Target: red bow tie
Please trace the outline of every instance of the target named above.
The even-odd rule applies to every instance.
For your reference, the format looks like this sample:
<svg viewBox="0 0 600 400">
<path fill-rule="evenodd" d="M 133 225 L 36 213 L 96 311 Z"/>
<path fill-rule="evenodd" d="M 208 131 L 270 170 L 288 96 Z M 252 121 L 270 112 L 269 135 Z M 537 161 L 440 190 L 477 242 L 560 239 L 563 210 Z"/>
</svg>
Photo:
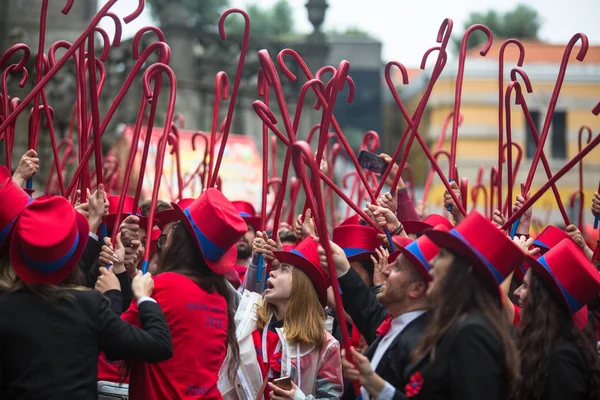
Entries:
<svg viewBox="0 0 600 400">
<path fill-rule="evenodd" d="M 386 335 L 389 331 L 391 327 L 391 319 L 392 319 L 390 314 L 388 314 L 385 319 L 377 329 L 375 334 L 379 337 Z"/>
</svg>

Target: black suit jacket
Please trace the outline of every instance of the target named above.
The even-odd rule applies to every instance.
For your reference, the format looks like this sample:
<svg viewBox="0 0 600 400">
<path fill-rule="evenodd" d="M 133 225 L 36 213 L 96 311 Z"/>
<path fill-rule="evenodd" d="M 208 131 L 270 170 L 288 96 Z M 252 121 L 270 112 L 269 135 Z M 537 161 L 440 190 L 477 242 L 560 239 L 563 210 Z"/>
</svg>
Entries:
<svg viewBox="0 0 600 400">
<path fill-rule="evenodd" d="M 71 290 L 72 298 L 53 301 L 42 301 L 27 291 L 13 293 L 0 297 L 0 399 L 5 400 L 21 399 L 34 400 L 53 400 L 66 399 L 97 400 L 97 365 L 99 352 L 103 350 L 110 359 L 134 359 L 147 362 L 159 362 L 171 358 L 173 350 L 170 333 L 165 316 L 156 303 L 148 301 L 139 305 L 140 320 L 144 330 L 135 327 L 122 320 L 110 310 L 108 300 L 95 290 Z"/>
<path fill-rule="evenodd" d="M 364 354 L 371 360 L 382 338 L 376 336 L 376 330 L 388 314 L 387 310 L 377 301 L 376 296 L 355 271 L 351 269 L 339 279 L 342 291 L 342 298 L 346 312 L 352 317 L 355 325 L 363 335 L 369 346 Z M 395 387 L 403 387 L 405 382 L 405 370 L 410 364 L 410 357 L 426 326 L 428 317 L 426 312 L 414 320 L 404 328 L 402 332 L 396 336 L 382 357 L 376 369 L 376 373 Z M 347 389 L 344 394 L 344 399 L 355 398 L 351 386 L 347 384 Z"/>
<path fill-rule="evenodd" d="M 587 370 L 585 360 L 579 349 L 571 341 L 561 340 L 554 344 L 549 356 L 549 362 L 548 381 L 542 398 L 548 400 L 562 400 L 567 399 L 572 400 L 587 399 L 588 385 Z"/>
<path fill-rule="evenodd" d="M 503 345 L 494 333 L 486 319 L 479 313 L 473 313 L 465 316 L 453 324 L 447 332 L 437 343 L 435 358 L 432 364 L 429 356 L 422 358 L 408 368 L 406 372 L 406 381 L 410 383 L 410 379 L 417 371 L 422 374 L 423 384 L 418 395 L 412 398 L 429 400 L 448 399 L 475 400 L 503 400 L 508 398 L 508 387 L 505 372 L 505 357 Z M 408 399 L 404 394 L 404 387 L 396 387 L 395 399 Z"/>
</svg>

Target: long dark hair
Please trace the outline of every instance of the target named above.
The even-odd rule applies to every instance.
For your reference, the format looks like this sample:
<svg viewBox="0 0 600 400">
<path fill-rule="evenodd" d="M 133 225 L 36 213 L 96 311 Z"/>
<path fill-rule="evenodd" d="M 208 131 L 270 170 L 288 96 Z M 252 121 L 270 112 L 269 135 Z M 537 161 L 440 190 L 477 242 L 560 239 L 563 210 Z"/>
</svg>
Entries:
<svg viewBox="0 0 600 400">
<path fill-rule="evenodd" d="M 206 264 L 195 241 L 183 226 L 182 222 L 176 222 L 170 232 L 171 237 L 168 241 L 169 245 L 161 252 L 156 273 L 173 272 L 187 276 L 195 282 L 205 291 L 209 293 L 217 292 L 225 298 L 228 306 L 228 319 L 227 344 L 229 351 L 230 362 L 228 371 L 231 379 L 235 377 L 236 371 L 240 363 L 240 357 L 236 334 L 235 315 L 233 296 L 225 276 L 214 273 Z"/>
<path fill-rule="evenodd" d="M 586 399 L 593 400 L 600 399 L 600 360 L 596 349 L 591 340 L 583 332 L 578 330 L 574 324 L 571 316 L 558 300 L 557 295 L 550 291 L 537 273 L 533 269 L 528 291 L 528 295 L 525 299 L 516 339 L 521 361 L 521 378 L 518 384 L 514 399 L 540 400 L 545 393 L 543 389 L 547 386 L 550 359 L 549 355 L 555 343 L 560 339 L 572 342 L 579 350 L 585 360 L 588 388 Z"/>
<path fill-rule="evenodd" d="M 423 335 L 422 339 L 413 353 L 413 361 L 430 353 L 431 363 L 435 358 L 436 345 L 443 335 L 460 319 L 472 312 L 478 312 L 483 315 L 502 344 L 505 356 L 505 373 L 509 387 L 509 393 L 518 375 L 518 369 L 517 354 L 514 343 L 510 335 L 510 330 L 506 316 L 498 301 L 485 286 L 488 286 L 472 272 L 468 261 L 461 257 L 455 255 L 455 259 L 450 265 L 445 277 L 439 283 L 439 295 L 432 299 L 432 317 Z"/>
<path fill-rule="evenodd" d="M 5 293 L 8 294 L 22 291 L 26 291 L 30 293 L 36 298 L 41 301 L 50 302 L 62 299 L 67 299 L 71 300 L 76 299 L 72 291 L 75 290 L 85 291 L 90 289 L 85 286 L 85 281 L 84 276 L 78 266 L 75 266 L 70 274 L 60 283 L 53 285 L 45 285 L 40 284 L 34 285 L 28 284 L 23 281 L 16 275 Z M 7 273 L 13 270 L 11 264 L 8 267 Z"/>
</svg>

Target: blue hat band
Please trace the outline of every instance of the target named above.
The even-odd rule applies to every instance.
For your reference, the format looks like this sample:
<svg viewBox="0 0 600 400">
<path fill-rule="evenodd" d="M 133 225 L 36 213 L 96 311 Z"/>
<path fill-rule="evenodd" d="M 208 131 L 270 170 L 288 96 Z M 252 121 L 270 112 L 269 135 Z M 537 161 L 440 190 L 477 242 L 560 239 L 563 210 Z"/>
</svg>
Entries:
<svg viewBox="0 0 600 400">
<path fill-rule="evenodd" d="M 184 210 L 184 213 L 189 221 L 194 230 L 196 236 L 200 244 L 200 249 L 204 257 L 208 260 L 212 262 L 218 262 L 227 251 L 227 250 L 220 247 L 215 244 L 207 237 L 203 233 L 192 218 L 189 211 L 189 207 Z"/>
<path fill-rule="evenodd" d="M 54 261 L 38 261 L 31 258 L 26 254 L 21 247 L 21 254 L 27 265 L 33 269 L 39 272 L 46 273 L 50 273 L 55 272 L 62 268 L 71 258 L 75 252 L 78 246 L 79 242 L 79 233 L 77 232 L 73 245 L 67 253 L 59 259 Z"/>
<path fill-rule="evenodd" d="M 449 233 L 457 237 L 468 245 L 473 251 L 480 260 L 484 262 L 484 263 L 492 273 L 498 285 L 499 285 L 504 281 L 505 277 L 496 269 L 494 265 L 473 246 L 455 229 L 452 229 Z"/>
<path fill-rule="evenodd" d="M 545 248 L 548 249 L 549 247 L 549 246 L 541 241 L 537 240 L 534 240 L 533 245 L 540 247 L 540 246 Z"/>
<path fill-rule="evenodd" d="M 347 258 L 366 253 L 371 253 L 371 251 L 366 249 L 358 248 L 342 248 Z"/>
<path fill-rule="evenodd" d="M 405 248 L 405 249 L 415 256 L 423 265 L 428 271 L 430 270 L 429 263 L 429 262 L 425 257 L 420 248 L 417 241 L 415 241 L 408 244 Z"/>
<path fill-rule="evenodd" d="M 554 274 L 552 270 L 546 261 L 545 257 L 542 257 L 537 260 L 550 274 L 554 280 L 558 285 L 561 291 L 564 295 L 567 301 L 570 310 L 572 314 L 574 314 L 581 309 L 584 305 L 577 300 L 565 289 L 561 283 Z"/>
<path fill-rule="evenodd" d="M 305 259 L 307 259 L 302 253 L 294 249 L 293 248 L 290 252 L 294 254 L 298 255 Z"/>
<path fill-rule="evenodd" d="M 248 218 L 252 218 L 255 217 L 249 214 L 244 212 L 241 212 L 238 214 L 242 217 Z"/>
</svg>

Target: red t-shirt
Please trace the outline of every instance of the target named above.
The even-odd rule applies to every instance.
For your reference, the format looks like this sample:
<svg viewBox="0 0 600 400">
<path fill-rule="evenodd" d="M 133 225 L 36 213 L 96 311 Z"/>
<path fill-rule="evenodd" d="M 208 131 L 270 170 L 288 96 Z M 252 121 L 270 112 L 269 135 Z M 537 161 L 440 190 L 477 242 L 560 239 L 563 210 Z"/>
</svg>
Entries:
<svg viewBox="0 0 600 400">
<path fill-rule="evenodd" d="M 227 304 L 225 298 L 219 294 L 206 292 L 190 279 L 177 273 L 163 273 L 154 277 L 154 289 L 152 297 L 158 302 L 166 317 L 172 337 L 174 354 L 172 358 L 163 362 L 152 364 L 131 362 L 130 389 L 130 400 L 197 399 L 223 399 L 217 387 L 218 373 L 226 355 L 226 338 L 228 326 Z M 137 302 L 134 301 L 122 317 L 126 322 L 139 326 Z"/>
<path fill-rule="evenodd" d="M 120 365 L 123 362 L 119 360 L 115 361 L 108 360 L 103 352 L 101 352 L 98 359 L 98 380 L 101 381 L 115 382 L 116 383 L 121 382 L 122 378 L 122 373 Z M 123 383 L 129 383 L 129 377 L 125 377 L 125 379 L 123 379 Z"/>
</svg>

